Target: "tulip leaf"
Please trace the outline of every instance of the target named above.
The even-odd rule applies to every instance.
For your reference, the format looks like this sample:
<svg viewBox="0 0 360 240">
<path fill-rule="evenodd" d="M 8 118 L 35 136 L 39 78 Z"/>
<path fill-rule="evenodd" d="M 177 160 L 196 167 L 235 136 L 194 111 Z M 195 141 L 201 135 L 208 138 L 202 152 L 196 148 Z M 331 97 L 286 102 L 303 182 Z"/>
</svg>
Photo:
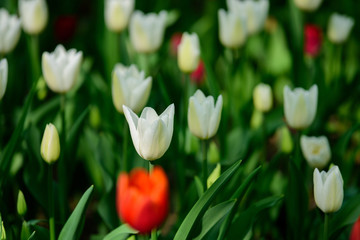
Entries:
<svg viewBox="0 0 360 240">
<path fill-rule="evenodd" d="M 248 208 L 244 211 L 239 214 L 233 221 L 229 230 L 228 239 L 242 239 L 244 238 L 251 228 L 256 219 L 258 213 L 265 209 L 275 206 L 277 203 L 283 199 L 283 196 L 272 196 L 263 199 L 255 203 Z"/>
<path fill-rule="evenodd" d="M 31 240 L 36 238 L 34 237 L 36 232 L 34 230 L 30 236 L 29 236 L 28 240 Z"/>
<path fill-rule="evenodd" d="M 236 200 L 235 199 L 233 200 L 229 200 L 221 203 L 207 210 L 202 219 L 202 228 L 201 232 L 198 237 L 194 238 L 196 240 L 204 239 L 204 237 L 211 231 L 209 230 L 213 230 L 216 224 L 224 220 L 225 216 L 229 213 L 234 205 Z"/>
<path fill-rule="evenodd" d="M 195 184 L 196 188 L 199 198 L 203 195 L 204 191 L 203 185 L 199 177 L 197 176 L 195 176 L 194 179 Z"/>
<path fill-rule="evenodd" d="M 346 202 L 345 202 L 340 210 L 332 216 L 330 216 L 330 238 L 333 239 L 337 239 L 339 234 L 343 228 L 352 224 L 357 220 L 360 215 L 360 194 L 354 196 Z"/>
<path fill-rule="evenodd" d="M 202 217 L 204 213 L 211 203 L 214 198 L 223 188 L 233 175 L 239 168 L 241 163 L 241 160 L 232 165 L 229 169 L 222 174 L 215 182 L 202 196 L 195 204 L 189 212 L 182 223 L 177 232 L 173 240 L 180 240 L 187 239 L 190 235 L 192 229 L 198 219 Z"/>
<path fill-rule="evenodd" d="M 74 124 L 73 124 L 71 129 L 69 130 L 66 141 L 68 147 L 72 146 L 75 138 L 78 134 L 79 129 L 84 120 L 88 113 L 90 109 L 88 106 L 81 114 L 77 119 Z"/>
<path fill-rule="evenodd" d="M 85 213 L 85 211 L 89 202 L 90 197 L 92 194 L 94 186 L 92 184 L 92 186 L 88 188 L 81 198 L 75 209 L 65 224 L 60 233 L 58 240 L 66 240 L 79 239 L 82 229 L 84 221 Z"/>
<path fill-rule="evenodd" d="M 254 170 L 245 180 L 236 191 L 231 198 L 233 199 L 237 199 L 235 204 L 234 205 L 231 210 L 231 212 L 226 219 L 221 227 L 220 232 L 218 238 L 219 240 L 224 239 L 227 233 L 233 219 L 238 208 L 239 204 L 247 190 L 250 186 L 252 182 L 252 181 L 258 174 L 260 172 L 261 166 L 260 166 Z"/>
<path fill-rule="evenodd" d="M 209 90 L 212 96 L 218 96 L 219 92 L 220 92 L 219 89 L 218 83 L 217 83 L 215 74 L 212 67 L 210 65 L 208 61 L 204 58 L 203 61 L 204 62 L 207 79 L 206 83 Z"/>
<path fill-rule="evenodd" d="M 129 235 L 133 234 L 137 234 L 139 232 L 136 230 L 132 229 L 129 225 L 125 224 L 123 224 L 117 228 L 116 229 L 112 231 L 103 238 L 103 240 L 125 240 L 127 239 Z"/>
<path fill-rule="evenodd" d="M 35 93 L 36 91 L 36 87 L 37 81 L 34 81 L 30 93 L 26 96 L 24 107 L 23 107 L 20 119 L 16 126 L 16 128 L 9 141 L 4 150 L 4 151 L 1 156 L 0 165 L 0 172 L 1 170 L 0 179 L 0 185 L 1 185 L 9 173 L 10 163 L 15 150 L 18 145 L 19 139 L 23 131 L 25 121 Z"/>
</svg>

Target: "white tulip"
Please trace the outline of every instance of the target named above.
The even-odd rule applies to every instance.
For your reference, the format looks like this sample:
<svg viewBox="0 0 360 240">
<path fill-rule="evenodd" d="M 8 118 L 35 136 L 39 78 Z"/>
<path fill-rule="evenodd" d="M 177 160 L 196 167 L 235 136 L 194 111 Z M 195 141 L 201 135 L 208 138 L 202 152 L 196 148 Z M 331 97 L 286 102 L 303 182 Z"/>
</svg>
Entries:
<svg viewBox="0 0 360 240">
<path fill-rule="evenodd" d="M 330 160 L 331 156 L 331 152 L 330 147 L 328 140 L 325 136 L 315 137 L 309 137 L 304 135 L 300 137 L 300 141 L 302 152 L 309 165 L 314 168 L 318 168 L 322 169 L 323 168 L 327 165 Z"/>
<path fill-rule="evenodd" d="M 201 139 L 208 139 L 214 136 L 218 129 L 220 121 L 223 102 L 222 96 L 220 95 L 217 100 L 215 105 L 213 96 L 206 97 L 201 90 L 197 90 L 194 95 L 190 97 L 188 111 L 188 125 L 191 133 Z"/>
<path fill-rule="evenodd" d="M 129 107 L 123 106 L 124 113 L 127 121 L 129 125 L 132 139 L 134 146 L 138 154 L 143 158 L 150 161 L 158 159 L 162 157 L 170 145 L 173 133 L 174 112 L 175 110 L 174 104 L 171 104 L 162 114 L 158 116 L 154 109 L 149 107 L 144 108 L 141 114 L 140 119 Z"/>
<path fill-rule="evenodd" d="M 311 125 L 315 117 L 317 108 L 318 94 L 318 89 L 317 85 L 314 85 L 307 91 L 302 88 L 295 88 L 292 92 L 288 86 L 284 86 L 284 111 L 286 120 L 289 126 L 296 129 L 302 129 L 306 128 Z"/>
<path fill-rule="evenodd" d="M 45 0 L 19 0 L 19 12 L 21 20 L 22 25 L 25 32 L 32 35 L 36 35 L 43 31 L 47 23 L 48 19 L 48 10 L 47 5 Z"/>
<path fill-rule="evenodd" d="M 60 152 L 60 142 L 58 133 L 56 128 L 53 124 L 49 123 L 51 124 L 47 124 L 44 132 L 41 144 L 41 155 L 44 160 L 48 163 L 50 164 L 54 162 L 59 158 Z"/>
<path fill-rule="evenodd" d="M 338 167 L 339 166 L 333 166 L 328 172 L 322 171 L 321 174 L 317 168 L 313 172 L 314 192 L 314 196 L 316 204 L 321 210 L 325 213 L 335 212 L 340 209 L 343 201 L 343 194 L 344 196 L 343 187 L 343 181 L 342 176 Z"/>
<path fill-rule="evenodd" d="M 227 0 L 227 4 L 229 11 L 233 12 L 235 14 L 241 14 L 245 15 L 246 19 L 247 31 L 249 35 L 252 35 L 257 33 L 264 28 L 265 20 L 266 20 L 268 15 L 269 7 L 269 1 L 267 0 L 258 0 L 260 1 L 248 0 L 243 1 L 235 0 Z"/>
<path fill-rule="evenodd" d="M 6 9 L 0 9 L 0 54 L 5 54 L 11 52 L 15 47 L 19 40 L 21 32 L 21 23 L 19 18 L 15 15 L 10 15 Z"/>
<path fill-rule="evenodd" d="M 322 0 L 294 0 L 295 5 L 302 10 L 307 11 L 314 11 L 319 8 L 319 7 L 322 2 Z"/>
<path fill-rule="evenodd" d="M 53 53 L 44 52 L 42 56 L 42 69 L 44 78 L 49 88 L 53 91 L 59 93 L 64 93 L 69 91 L 74 85 L 79 72 L 82 60 L 82 52 L 80 51 L 77 52 L 74 48 L 67 51 L 65 49 L 62 45 L 58 45 Z"/>
<path fill-rule="evenodd" d="M 241 46 L 245 43 L 247 33 L 246 20 L 245 16 L 241 12 L 229 11 L 227 12 L 221 8 L 218 12 L 219 24 L 219 37 L 221 42 L 225 47 L 232 48 L 237 48 Z"/>
<path fill-rule="evenodd" d="M 130 37 L 131 42 L 137 52 L 144 53 L 149 53 L 157 51 L 160 47 L 163 41 L 166 24 L 167 15 L 167 11 L 161 11 L 159 14 L 151 13 L 145 15 L 142 11 L 135 11 L 131 18 L 129 27 Z"/>
<path fill-rule="evenodd" d="M 271 87 L 270 85 L 262 83 L 260 83 L 254 88 L 253 95 L 253 100 L 255 108 L 259 111 L 264 112 L 268 112 L 272 107 L 273 99 Z"/>
<path fill-rule="evenodd" d="M 200 47 L 198 35 L 196 33 L 188 34 L 186 31 L 182 36 L 180 44 L 178 46 L 178 64 L 181 71 L 186 73 L 190 73 L 194 71 L 198 66 L 200 57 Z"/>
<path fill-rule="evenodd" d="M 152 83 L 152 78 L 148 76 L 145 80 L 145 75 L 144 71 L 139 71 L 134 64 L 129 67 L 126 67 L 120 64 L 117 64 L 114 69 L 112 75 L 112 96 L 113 102 L 117 110 L 121 113 L 123 113 L 123 105 L 127 106 L 135 112 L 139 112 L 143 109 L 147 102 L 150 95 Z"/>
<path fill-rule="evenodd" d="M 5 93 L 7 84 L 8 72 L 8 63 L 6 59 L 2 59 L 0 62 L 0 100 L 2 99 Z"/>
<path fill-rule="evenodd" d="M 115 32 L 120 32 L 127 27 L 130 17 L 134 9 L 134 0 L 105 0 L 105 14 L 104 12 L 105 18 L 105 23 L 108 29 Z"/>
<path fill-rule="evenodd" d="M 338 44 L 345 42 L 348 39 L 350 32 L 354 25 L 354 19 L 350 17 L 344 15 L 336 14 L 338 13 L 333 13 L 330 18 L 329 20 L 328 27 L 328 37 L 331 42 Z"/>
</svg>

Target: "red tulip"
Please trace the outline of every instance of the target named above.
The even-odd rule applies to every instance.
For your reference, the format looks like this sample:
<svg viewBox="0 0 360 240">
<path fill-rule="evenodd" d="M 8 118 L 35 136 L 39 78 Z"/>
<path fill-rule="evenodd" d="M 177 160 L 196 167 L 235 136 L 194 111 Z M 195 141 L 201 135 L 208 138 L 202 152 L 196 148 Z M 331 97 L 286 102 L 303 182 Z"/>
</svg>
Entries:
<svg viewBox="0 0 360 240">
<path fill-rule="evenodd" d="M 142 234 L 146 234 L 161 224 L 167 216 L 169 204 L 169 185 L 167 177 L 164 171 L 161 167 L 156 166 L 149 175 L 144 169 L 138 168 L 131 171 L 130 174 L 125 173 L 121 173 L 118 178 L 117 182 L 116 205 L 118 214 L 122 220 L 138 231 Z"/>
<path fill-rule="evenodd" d="M 72 15 L 65 15 L 63 16 L 59 16 L 57 19 L 56 18 L 54 31 L 56 39 L 60 42 L 66 42 L 70 41 L 73 37 L 75 33 L 77 25 L 77 20 L 76 16 Z"/>
<path fill-rule="evenodd" d="M 204 63 L 201 59 L 196 70 L 191 73 L 190 78 L 195 84 L 200 85 L 204 82 L 205 78 L 205 70 Z"/>
<path fill-rule="evenodd" d="M 352 228 L 352 229 L 350 236 L 350 240 L 360 240 L 360 216 L 354 224 Z"/>
<path fill-rule="evenodd" d="M 170 41 L 170 52 L 173 56 L 177 56 L 178 47 L 181 41 L 182 35 L 182 33 L 174 33 L 171 38 Z"/>
<path fill-rule="evenodd" d="M 304 35 L 305 33 L 304 40 L 304 50 L 307 55 L 312 57 L 316 57 L 319 53 L 321 48 L 322 42 L 322 32 L 320 28 L 318 26 L 310 24 L 307 24 L 305 27 Z"/>
</svg>

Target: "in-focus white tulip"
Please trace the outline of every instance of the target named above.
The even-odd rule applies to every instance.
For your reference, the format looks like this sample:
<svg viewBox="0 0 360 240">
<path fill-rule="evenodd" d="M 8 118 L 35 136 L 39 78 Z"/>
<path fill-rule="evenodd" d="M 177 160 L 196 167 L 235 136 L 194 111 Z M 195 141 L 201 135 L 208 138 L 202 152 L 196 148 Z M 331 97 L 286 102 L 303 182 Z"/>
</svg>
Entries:
<svg viewBox="0 0 360 240">
<path fill-rule="evenodd" d="M 120 32 L 126 28 L 128 24 L 131 15 L 134 9 L 134 0 L 105 0 L 104 17 L 105 15 L 105 23 L 107 27 L 110 31 L 119 32 Z"/>
<path fill-rule="evenodd" d="M 354 19 L 350 17 L 336 13 L 333 13 L 330 17 L 328 25 L 328 36 L 329 40 L 333 43 L 339 44 L 344 42 L 348 39 L 350 32 L 354 25 Z"/>
<path fill-rule="evenodd" d="M 219 25 L 219 35 L 220 41 L 225 47 L 232 48 L 238 48 L 244 44 L 246 39 L 247 33 L 246 18 L 244 14 L 241 14 L 241 12 L 231 11 L 226 12 L 225 10 L 221 9 L 218 11 Z"/>
<path fill-rule="evenodd" d="M 41 144 L 41 155 L 44 160 L 48 163 L 50 164 L 54 162 L 56 162 L 59 157 L 60 153 L 60 145 L 59 136 L 56 128 L 53 124 L 49 123 L 50 124 L 47 124 L 44 132 Z"/>
<path fill-rule="evenodd" d="M 124 114 L 129 125 L 132 139 L 134 146 L 138 154 L 144 159 L 152 161 L 161 158 L 164 154 L 170 145 L 173 133 L 174 112 L 175 110 L 174 104 L 171 104 L 161 115 L 157 115 L 157 114 L 153 108 L 147 107 L 142 111 L 140 118 L 129 108 L 123 105 Z"/>
<path fill-rule="evenodd" d="M 248 0 L 243 1 L 235 0 L 227 0 L 227 4 L 229 11 L 230 11 L 236 14 L 241 14 L 245 15 L 247 28 L 247 32 L 250 36 L 257 33 L 263 29 L 264 25 L 268 15 L 269 7 L 269 1 L 267 0 L 258 0 L 260 1 Z"/>
<path fill-rule="evenodd" d="M 137 113 L 143 109 L 147 102 L 150 95 L 152 83 L 152 78 L 150 77 L 145 78 L 145 74 L 144 71 L 139 71 L 134 64 L 129 67 L 126 67 L 120 64 L 117 64 L 114 69 L 112 75 L 112 96 L 113 102 L 118 112 L 123 113 L 123 105 L 128 107 Z"/>
<path fill-rule="evenodd" d="M 217 100 L 215 105 L 213 96 L 206 97 L 201 90 L 197 90 L 194 95 L 190 97 L 188 109 L 188 125 L 191 133 L 201 139 L 208 139 L 214 136 L 218 129 L 220 121 L 223 102 L 222 95 L 219 96 Z"/>
<path fill-rule="evenodd" d="M 21 23 L 19 18 L 15 15 L 10 15 L 6 9 L 1 8 L 0 11 L 0 54 L 5 54 L 11 52 L 15 47 L 19 40 L 21 32 Z"/>
<path fill-rule="evenodd" d="M 129 28 L 130 38 L 132 44 L 137 52 L 142 53 L 149 53 L 157 51 L 160 47 L 163 41 L 166 24 L 167 15 L 167 11 L 162 11 L 158 14 L 153 13 L 145 14 L 140 11 L 135 11 L 132 16 L 130 20 L 130 24 Z"/>
<path fill-rule="evenodd" d="M 307 11 L 313 11 L 317 10 L 322 2 L 322 0 L 294 0 L 295 5 L 302 10 Z"/>
<path fill-rule="evenodd" d="M 259 111 L 264 112 L 268 112 L 272 107 L 273 102 L 272 98 L 273 99 L 271 87 L 270 85 L 262 83 L 260 83 L 254 88 L 253 95 L 253 100 L 255 108 Z"/>
<path fill-rule="evenodd" d="M 35 35 L 38 34 L 43 31 L 47 23 L 48 19 L 48 10 L 47 5 L 45 0 L 19 0 L 19 12 L 21 20 L 22 26 L 25 32 L 31 35 Z"/>
<path fill-rule="evenodd" d="M 59 93 L 64 93 L 69 91 L 74 85 L 78 75 L 80 68 L 82 60 L 82 52 L 80 51 L 77 52 L 74 48 L 67 51 L 65 49 L 62 45 L 58 45 L 53 53 L 44 52 L 42 56 L 42 70 L 44 78 L 49 88 L 53 91 Z"/>
<path fill-rule="evenodd" d="M 317 85 L 314 85 L 307 91 L 302 88 L 295 88 L 292 92 L 288 86 L 284 86 L 284 111 L 286 120 L 289 126 L 295 129 L 302 129 L 306 128 L 311 125 L 315 117 L 317 109 L 318 93 L 318 89 Z"/>
<path fill-rule="evenodd" d="M 178 46 L 178 64 L 181 71 L 186 73 L 190 73 L 194 71 L 198 66 L 200 57 L 200 47 L 198 35 L 196 33 L 188 34 L 186 31 L 182 36 L 180 44 Z"/>
<path fill-rule="evenodd" d="M 6 59 L 2 59 L 0 62 L 0 100 L 2 99 L 5 93 L 7 84 L 8 76 L 8 63 Z"/>
<path fill-rule="evenodd" d="M 321 174 L 317 168 L 316 168 L 313 175 L 314 189 L 314 196 L 316 204 L 324 213 L 328 213 L 335 212 L 340 209 L 343 201 L 343 181 L 342 176 L 338 167 L 339 166 L 333 166 L 328 172 L 322 171 Z"/>
<path fill-rule="evenodd" d="M 323 168 L 327 165 L 330 160 L 331 156 L 331 152 L 330 147 L 328 140 L 325 136 L 315 137 L 310 137 L 303 135 L 302 135 L 300 139 L 300 143 L 302 151 L 303 154 L 308 163 L 311 167 L 316 168 L 322 169 Z"/>
</svg>

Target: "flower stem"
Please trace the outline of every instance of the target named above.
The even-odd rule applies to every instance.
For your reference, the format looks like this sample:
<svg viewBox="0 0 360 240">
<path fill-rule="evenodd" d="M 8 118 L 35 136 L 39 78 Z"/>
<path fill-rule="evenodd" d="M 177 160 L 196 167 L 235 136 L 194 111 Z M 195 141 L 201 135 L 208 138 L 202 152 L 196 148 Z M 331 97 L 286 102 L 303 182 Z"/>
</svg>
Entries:
<svg viewBox="0 0 360 240">
<path fill-rule="evenodd" d="M 329 214 L 327 213 L 325 213 L 324 220 L 324 232 L 323 236 L 324 238 L 322 239 L 327 240 L 328 238 L 328 230 L 329 218 Z"/>
<path fill-rule="evenodd" d="M 31 35 L 29 41 L 30 39 L 29 49 L 30 57 L 31 61 L 30 61 L 32 72 L 33 82 L 36 82 L 38 79 L 40 75 L 40 68 L 39 49 L 39 40 L 37 35 Z"/>
<path fill-rule="evenodd" d="M 54 199 L 53 194 L 54 196 L 53 187 L 53 165 L 51 164 L 49 164 L 48 175 L 48 192 L 49 210 L 49 224 L 50 236 L 50 240 L 55 240 L 55 229 L 54 212 Z"/>
<path fill-rule="evenodd" d="M 148 161 L 148 171 L 150 175 L 153 171 L 154 167 L 154 166 L 151 161 Z"/>
<path fill-rule="evenodd" d="M 128 129 L 127 122 L 124 118 L 123 136 L 123 167 L 122 165 L 123 171 L 128 172 L 129 169 L 127 157 L 128 138 Z"/>
<path fill-rule="evenodd" d="M 64 222 L 66 217 L 66 174 L 66 161 L 65 157 L 66 147 L 66 127 L 65 110 L 66 98 L 65 94 L 61 94 L 61 104 L 60 108 L 61 114 L 62 128 L 62 132 L 60 141 L 61 147 L 61 155 L 59 161 L 58 169 L 59 187 L 59 191 L 60 211 L 60 218 L 61 222 Z"/>
<path fill-rule="evenodd" d="M 203 183 L 204 193 L 207 189 L 207 180 L 208 176 L 207 161 L 207 151 L 208 145 L 207 140 L 202 140 L 202 149 L 203 161 L 202 165 L 203 177 Z"/>
<path fill-rule="evenodd" d="M 151 240 L 157 240 L 157 229 L 156 228 L 152 230 L 151 235 Z"/>
</svg>

